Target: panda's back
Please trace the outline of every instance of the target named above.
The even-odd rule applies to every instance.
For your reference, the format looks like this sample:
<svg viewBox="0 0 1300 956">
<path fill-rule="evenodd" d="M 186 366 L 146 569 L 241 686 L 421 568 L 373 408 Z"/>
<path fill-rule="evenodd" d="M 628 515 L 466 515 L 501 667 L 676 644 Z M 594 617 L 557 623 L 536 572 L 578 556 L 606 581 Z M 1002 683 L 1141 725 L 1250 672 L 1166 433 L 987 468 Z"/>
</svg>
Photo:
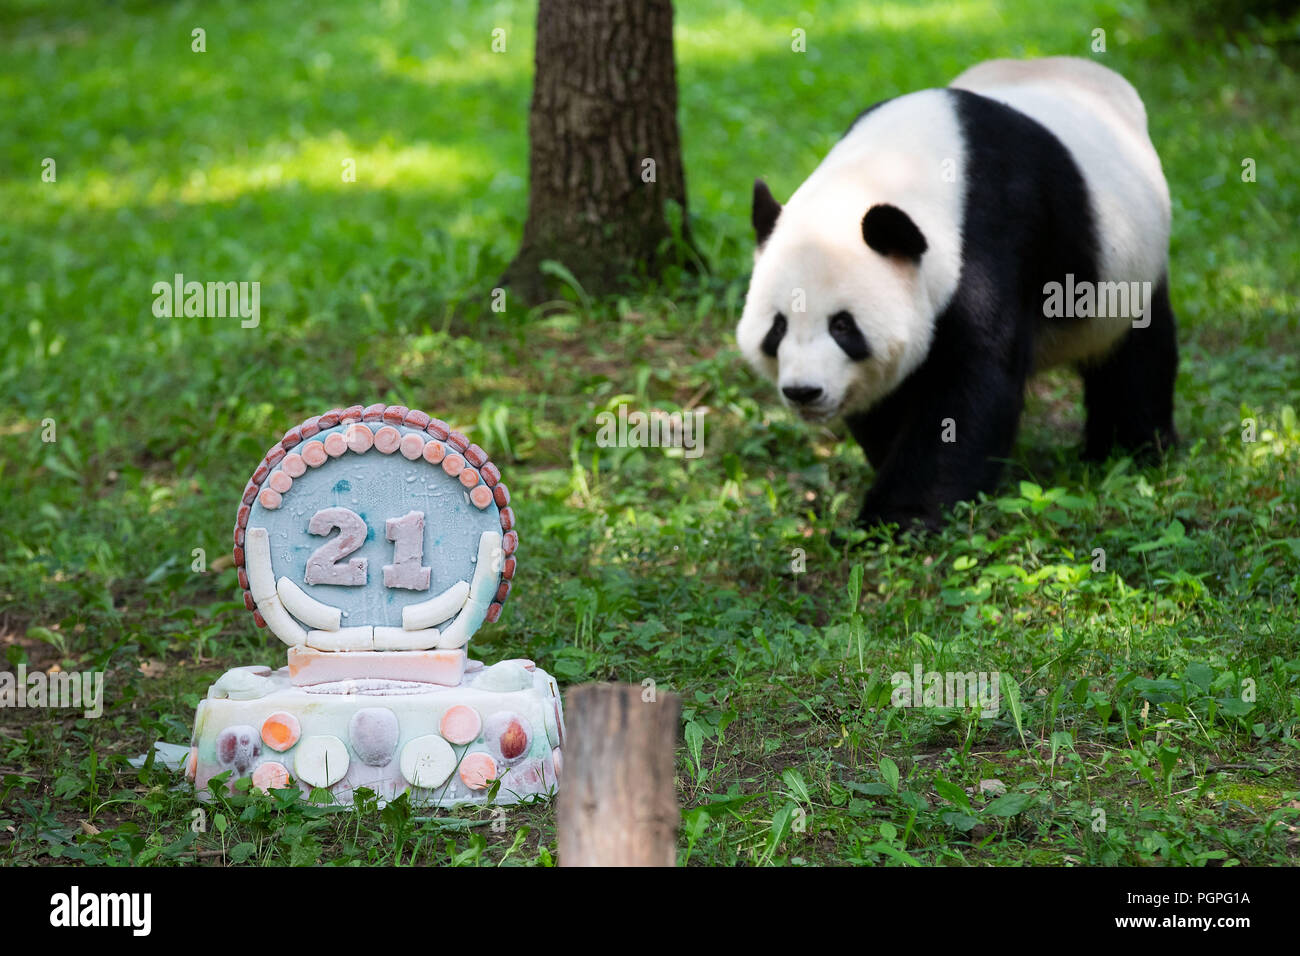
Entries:
<svg viewBox="0 0 1300 956">
<path fill-rule="evenodd" d="M 1096 277 L 1099 282 L 1150 283 L 1153 289 L 1166 281 L 1171 202 L 1160 161 L 1148 134 L 1146 112 L 1137 91 L 1120 75 L 1091 61 L 1065 56 L 1030 60 L 994 60 L 974 66 L 955 79 L 951 86 L 999 102 L 1025 115 L 1049 131 L 1065 147 L 1083 177 L 1093 224 Z M 1104 352 L 1128 330 L 1127 316 L 1108 316 L 1084 322 L 1044 324 L 1036 346 L 1036 366 L 1041 367 L 1090 357 Z"/>
<path fill-rule="evenodd" d="M 1060 56 L 1024 60 L 1002 59 L 986 61 L 968 69 L 953 80 L 950 86 L 1000 98 L 996 91 L 1004 91 L 1010 97 L 1016 89 L 1055 89 L 1056 95 L 1097 100 L 1118 119 L 1145 135 L 1148 126 L 1145 108 L 1138 93 L 1126 79 L 1116 72 L 1091 61 L 1075 57 Z"/>
<path fill-rule="evenodd" d="M 996 100 L 1030 117 L 1055 135 L 1067 149 L 1086 180 L 1099 239 L 1098 268 L 1101 281 L 1160 281 L 1165 273 L 1170 222 L 1170 199 L 1160 161 L 1148 134 L 1145 109 L 1136 91 L 1122 76 L 1091 61 L 1069 57 L 1054 57 L 1030 60 L 993 60 L 970 68 L 950 85 Z"/>
</svg>

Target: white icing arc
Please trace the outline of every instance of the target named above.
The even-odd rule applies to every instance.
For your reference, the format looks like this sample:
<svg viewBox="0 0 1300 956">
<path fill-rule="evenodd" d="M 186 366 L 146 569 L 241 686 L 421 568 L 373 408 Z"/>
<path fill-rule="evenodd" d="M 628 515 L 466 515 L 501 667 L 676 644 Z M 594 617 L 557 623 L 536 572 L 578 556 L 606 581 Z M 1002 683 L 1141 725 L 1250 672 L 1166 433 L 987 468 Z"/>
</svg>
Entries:
<svg viewBox="0 0 1300 956">
<path fill-rule="evenodd" d="M 338 631 L 341 625 L 341 609 L 320 602 L 309 596 L 291 580 L 282 575 L 277 581 L 277 594 L 285 609 L 300 621 L 312 628 L 328 631 Z"/>
</svg>

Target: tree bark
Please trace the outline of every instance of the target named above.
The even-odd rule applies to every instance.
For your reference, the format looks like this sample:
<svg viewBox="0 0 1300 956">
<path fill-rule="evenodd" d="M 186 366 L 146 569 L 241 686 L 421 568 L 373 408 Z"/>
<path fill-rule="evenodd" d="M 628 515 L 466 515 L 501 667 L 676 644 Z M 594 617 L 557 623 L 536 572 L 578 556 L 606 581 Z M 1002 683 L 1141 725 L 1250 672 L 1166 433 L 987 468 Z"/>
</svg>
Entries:
<svg viewBox="0 0 1300 956">
<path fill-rule="evenodd" d="M 675 787 L 675 749 L 680 719 L 680 699 L 676 694 L 658 693 L 655 700 L 647 701 L 642 686 L 627 684 L 585 684 L 567 692 L 564 705 L 568 727 L 563 755 L 564 765 L 557 810 L 558 857 L 560 866 L 672 866 L 676 864 L 677 833 L 680 816 Z"/>
<path fill-rule="evenodd" d="M 670 261 L 691 262 L 686 216 L 686 194 L 678 124 L 671 0 L 540 0 L 537 23 L 534 89 L 530 112 L 529 205 L 520 249 L 502 280 L 529 304 L 541 301 L 554 291 L 555 282 L 538 272 L 541 261 L 560 261 L 591 295 L 604 295 L 627 287 L 627 279 L 641 273 L 654 276 Z M 664 208 L 670 202 L 680 205 L 680 235 L 686 247 L 668 241 L 674 235 Z"/>
</svg>

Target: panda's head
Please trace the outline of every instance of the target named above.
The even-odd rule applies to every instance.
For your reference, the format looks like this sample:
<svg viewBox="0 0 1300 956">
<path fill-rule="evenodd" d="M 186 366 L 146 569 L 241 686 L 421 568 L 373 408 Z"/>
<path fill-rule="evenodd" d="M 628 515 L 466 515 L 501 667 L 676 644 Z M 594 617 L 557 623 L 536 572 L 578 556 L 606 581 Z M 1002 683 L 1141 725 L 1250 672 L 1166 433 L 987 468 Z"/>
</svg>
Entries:
<svg viewBox="0 0 1300 956">
<path fill-rule="evenodd" d="M 853 195 L 797 195 L 784 210 L 762 180 L 755 181 L 752 218 L 757 240 L 755 264 L 736 336 L 745 358 L 761 373 L 775 382 L 784 401 L 807 421 L 823 421 L 867 409 L 890 392 L 923 361 L 930 344 L 934 315 L 920 269 L 929 244 L 908 213 L 889 203 L 855 203 Z"/>
</svg>

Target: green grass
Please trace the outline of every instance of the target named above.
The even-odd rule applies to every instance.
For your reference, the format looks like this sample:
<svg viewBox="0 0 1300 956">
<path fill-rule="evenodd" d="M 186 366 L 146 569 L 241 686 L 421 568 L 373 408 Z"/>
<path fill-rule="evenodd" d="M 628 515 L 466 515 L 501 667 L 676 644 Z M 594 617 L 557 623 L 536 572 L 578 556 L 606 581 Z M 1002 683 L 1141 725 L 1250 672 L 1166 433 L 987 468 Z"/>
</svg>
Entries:
<svg viewBox="0 0 1300 956">
<path fill-rule="evenodd" d="M 714 269 L 707 277 L 674 276 L 621 302 L 570 307 L 550 317 L 489 310 L 489 294 L 518 241 L 526 205 L 526 128 L 535 8 L 527 3 L 21 3 L 0 5 L 0 480 L 0 666 L 106 670 L 104 718 L 36 710 L 0 712 L 0 858 L 8 862 L 185 862 L 550 863 L 556 850 L 552 807 L 510 809 L 504 833 L 470 810 L 425 819 L 402 803 L 342 815 L 292 799 L 238 795 L 207 810 L 206 832 L 193 832 L 194 797 L 163 771 L 124 763 L 157 739 L 185 742 L 200 694 L 225 668 L 279 657 L 242 608 L 227 551 L 236 500 L 253 465 L 284 428 L 336 404 L 390 400 L 455 421 L 507 468 L 523 534 L 518 583 L 503 619 L 473 641 L 476 657 L 533 656 L 565 682 L 650 679 L 683 697 L 681 860 L 694 864 L 1295 864 L 1300 822 L 1300 428 L 1296 423 L 1300 97 L 1295 29 L 1232 40 L 1126 4 L 991 2 L 799 5 L 711 0 L 679 4 L 677 34 L 683 136 L 694 232 Z M 942 536 L 839 546 L 870 476 L 860 451 L 839 432 L 796 424 L 738 359 L 732 338 L 749 265 L 749 184 L 760 174 L 785 198 L 864 105 L 905 90 L 941 84 L 984 57 L 1088 52 L 1094 27 L 1108 31 L 1104 56 L 1143 92 L 1173 194 L 1172 286 L 1183 351 L 1176 417 L 1185 445 L 1159 469 L 1079 463 L 1079 383 L 1064 372 L 1036 381 L 1001 495 L 963 508 Z M 653 449 L 598 449 L 596 414 L 622 400 L 644 407 L 707 406 L 706 454 L 694 462 Z M 261 281 L 262 323 L 153 317 L 151 286 L 178 271 L 192 278 Z M 1004 674 L 999 714 L 891 706 L 890 675 L 914 667 Z M 808 53 L 790 53 L 792 28 L 807 30 Z M 189 52 L 192 28 L 207 30 L 207 53 Z M 488 49 L 496 26 L 507 29 L 507 53 Z M 45 156 L 57 160 L 57 183 L 40 181 Z M 1241 441 L 1244 418 L 1256 420 L 1259 441 Z M 1257 182 L 1240 180 L 1245 157 L 1257 161 Z M 358 182 L 341 181 L 345 158 L 356 159 Z M 42 442 L 43 420 L 55 419 L 57 442 Z"/>
</svg>

